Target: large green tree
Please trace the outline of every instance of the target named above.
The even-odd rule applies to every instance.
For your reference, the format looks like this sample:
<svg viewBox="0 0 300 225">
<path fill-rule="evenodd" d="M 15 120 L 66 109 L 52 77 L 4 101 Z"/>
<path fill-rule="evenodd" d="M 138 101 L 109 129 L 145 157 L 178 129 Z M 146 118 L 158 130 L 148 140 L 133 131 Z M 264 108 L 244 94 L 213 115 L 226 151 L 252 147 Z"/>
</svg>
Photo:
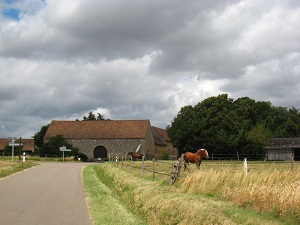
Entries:
<svg viewBox="0 0 300 225">
<path fill-rule="evenodd" d="M 167 131 L 173 142 L 174 146 L 178 148 L 180 153 L 187 151 L 195 151 L 199 148 L 207 148 L 211 153 L 220 154 L 236 154 L 237 151 L 242 154 L 246 154 L 255 158 L 264 153 L 266 140 L 270 137 L 294 137 L 300 135 L 300 111 L 294 108 L 288 109 L 284 107 L 274 107 L 270 102 L 256 101 L 248 97 L 243 97 L 236 100 L 230 99 L 226 93 L 221 95 L 210 97 L 206 99 L 194 106 L 186 106 L 181 109 L 173 120 L 170 126 L 167 127 Z"/>
<path fill-rule="evenodd" d="M 44 143 L 42 147 L 38 150 L 39 155 L 44 156 L 50 156 L 56 157 L 61 155 L 63 153 L 60 151 L 60 147 L 64 146 L 68 149 L 71 149 L 71 152 L 65 152 L 65 156 L 76 156 L 78 153 L 78 148 L 73 147 L 62 135 L 57 135 L 52 137 Z"/>
<path fill-rule="evenodd" d="M 34 136 L 34 142 L 37 147 L 41 148 L 43 145 L 44 141 L 44 137 L 49 127 L 49 123 L 48 125 L 44 126 L 43 125 L 39 132 L 37 132 Z"/>
</svg>

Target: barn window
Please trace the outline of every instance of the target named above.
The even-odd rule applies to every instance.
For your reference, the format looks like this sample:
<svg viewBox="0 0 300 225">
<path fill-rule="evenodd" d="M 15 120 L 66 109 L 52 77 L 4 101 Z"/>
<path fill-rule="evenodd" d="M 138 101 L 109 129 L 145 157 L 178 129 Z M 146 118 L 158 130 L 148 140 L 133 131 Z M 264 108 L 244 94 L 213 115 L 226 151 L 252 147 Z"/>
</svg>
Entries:
<svg viewBox="0 0 300 225">
<path fill-rule="evenodd" d="M 94 158 L 100 158 L 104 159 L 102 158 L 107 158 L 107 149 L 103 146 L 97 146 L 94 150 Z"/>
</svg>

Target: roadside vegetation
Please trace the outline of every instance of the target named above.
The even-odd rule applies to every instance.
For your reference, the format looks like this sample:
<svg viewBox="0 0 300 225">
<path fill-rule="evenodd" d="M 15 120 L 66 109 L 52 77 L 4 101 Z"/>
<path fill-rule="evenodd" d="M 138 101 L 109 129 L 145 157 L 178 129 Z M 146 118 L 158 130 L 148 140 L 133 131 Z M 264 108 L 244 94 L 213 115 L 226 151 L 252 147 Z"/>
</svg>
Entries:
<svg viewBox="0 0 300 225">
<path fill-rule="evenodd" d="M 242 162 L 218 162 L 204 161 L 199 172 L 195 170 L 195 165 L 190 166 L 190 172 L 182 172 L 180 177 L 173 186 L 168 186 L 169 178 L 164 176 L 158 176 L 153 180 L 150 172 L 141 176 L 141 170 L 133 169 L 133 167 L 117 167 L 117 163 L 107 163 L 85 167 L 83 173 L 83 178 L 92 217 L 95 224 L 118 224 L 109 221 L 101 223 L 103 210 L 102 205 L 106 205 L 106 198 L 113 198 L 108 202 L 116 202 L 125 210 L 129 210 L 133 214 L 131 218 L 137 218 L 148 224 L 271 224 L 300 224 L 299 202 L 300 196 L 297 186 L 300 180 L 300 165 L 296 165 L 294 173 L 289 172 L 289 165 L 284 163 L 277 165 L 275 170 L 273 163 L 252 163 L 249 167 L 248 173 L 244 174 Z M 166 171 L 171 171 L 171 167 L 166 164 Z M 137 224 L 134 222 L 129 222 L 125 224 Z M 114 211 L 115 217 L 119 217 Z"/>
<path fill-rule="evenodd" d="M 3 178 L 19 172 L 37 165 L 37 163 L 30 161 L 24 162 L 26 163 L 18 162 L 14 162 L 6 160 L 0 160 L 0 178 Z M 11 158 L 10 159 L 11 161 Z"/>
</svg>

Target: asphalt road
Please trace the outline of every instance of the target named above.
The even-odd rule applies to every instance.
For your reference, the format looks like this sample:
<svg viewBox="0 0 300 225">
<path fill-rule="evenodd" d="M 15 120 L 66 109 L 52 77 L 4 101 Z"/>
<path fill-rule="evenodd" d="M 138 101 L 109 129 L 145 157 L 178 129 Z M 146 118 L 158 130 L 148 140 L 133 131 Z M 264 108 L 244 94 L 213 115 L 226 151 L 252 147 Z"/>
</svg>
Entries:
<svg viewBox="0 0 300 225">
<path fill-rule="evenodd" d="M 7 178 L 0 180 L 0 224 L 3 225 L 91 225 L 89 214 L 85 200 L 85 197 L 81 180 L 81 169 L 87 164 L 81 163 L 42 163 L 38 166 L 27 170 L 23 172 Z"/>
</svg>

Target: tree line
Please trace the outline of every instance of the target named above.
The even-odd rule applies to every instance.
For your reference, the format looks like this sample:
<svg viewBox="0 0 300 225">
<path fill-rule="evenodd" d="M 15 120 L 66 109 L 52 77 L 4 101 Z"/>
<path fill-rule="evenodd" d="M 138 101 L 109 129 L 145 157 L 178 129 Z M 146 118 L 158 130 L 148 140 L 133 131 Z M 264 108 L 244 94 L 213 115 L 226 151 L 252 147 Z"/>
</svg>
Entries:
<svg viewBox="0 0 300 225">
<path fill-rule="evenodd" d="M 242 97 L 235 100 L 228 97 L 228 94 L 221 94 L 221 95 L 210 97 L 198 103 L 194 107 L 190 105 L 182 107 L 171 123 L 167 128 L 167 132 L 173 143 L 174 147 L 178 148 L 180 154 L 186 151 L 195 151 L 200 148 L 208 149 L 210 153 L 217 154 L 234 154 L 238 153 L 247 155 L 253 159 L 263 156 L 266 152 L 266 141 L 268 138 L 291 137 L 298 137 L 300 134 L 300 115 L 299 110 L 295 108 L 277 107 L 272 105 L 271 102 L 261 101 L 256 101 L 248 97 Z"/>
</svg>

